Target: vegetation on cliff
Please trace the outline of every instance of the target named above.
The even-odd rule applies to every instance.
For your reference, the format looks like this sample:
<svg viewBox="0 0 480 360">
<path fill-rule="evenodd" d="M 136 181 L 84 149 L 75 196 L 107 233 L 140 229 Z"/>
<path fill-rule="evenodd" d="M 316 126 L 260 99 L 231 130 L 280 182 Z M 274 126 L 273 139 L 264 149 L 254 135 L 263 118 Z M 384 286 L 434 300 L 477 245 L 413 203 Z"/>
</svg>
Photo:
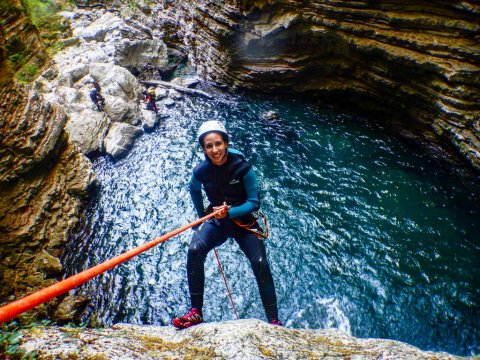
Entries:
<svg viewBox="0 0 480 360">
<path fill-rule="evenodd" d="M 0 43 L 0 87 L 6 85 L 14 76 L 18 82 L 23 84 L 31 82 L 38 75 L 39 71 L 48 61 L 49 53 L 62 48 L 65 44 L 61 39 L 68 35 L 69 27 L 57 13 L 72 6 L 69 1 L 58 1 L 22 0 L 21 2 L 13 0 L 0 0 L 0 10 L 1 26 Z"/>
</svg>

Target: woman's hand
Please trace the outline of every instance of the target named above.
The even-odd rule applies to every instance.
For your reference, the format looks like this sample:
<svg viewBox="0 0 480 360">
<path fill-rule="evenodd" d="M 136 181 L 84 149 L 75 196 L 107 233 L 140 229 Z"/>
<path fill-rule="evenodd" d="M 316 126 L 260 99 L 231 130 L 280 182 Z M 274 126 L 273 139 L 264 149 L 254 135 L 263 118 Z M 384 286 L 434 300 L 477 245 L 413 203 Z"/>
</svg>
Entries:
<svg viewBox="0 0 480 360">
<path fill-rule="evenodd" d="M 223 205 L 214 207 L 213 208 L 214 213 L 215 211 L 222 210 L 216 214 L 215 217 L 216 219 L 220 219 L 225 218 L 228 216 L 228 209 L 232 206 L 228 206 L 225 202 Z"/>
</svg>

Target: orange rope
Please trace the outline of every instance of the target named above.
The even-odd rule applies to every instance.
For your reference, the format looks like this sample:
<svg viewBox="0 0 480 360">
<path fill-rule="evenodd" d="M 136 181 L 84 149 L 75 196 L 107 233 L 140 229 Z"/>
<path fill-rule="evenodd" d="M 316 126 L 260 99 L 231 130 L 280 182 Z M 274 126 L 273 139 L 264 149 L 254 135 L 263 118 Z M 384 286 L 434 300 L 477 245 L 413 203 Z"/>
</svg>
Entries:
<svg viewBox="0 0 480 360">
<path fill-rule="evenodd" d="M 224 209 L 220 209 L 166 234 L 136 248 L 128 251 L 120 255 L 93 267 L 54 284 L 50 286 L 35 292 L 0 308 L 0 323 L 9 321 L 26 311 L 30 310 L 39 305 L 50 300 L 55 297 L 65 293 L 74 288 L 118 265 L 134 257 L 184 231 L 207 220 L 223 210 Z"/>
<path fill-rule="evenodd" d="M 265 239 L 269 237 L 269 232 L 268 221 L 266 217 L 266 216 L 261 213 L 260 212 L 258 216 L 262 218 L 264 222 L 265 232 L 266 233 L 263 233 L 259 231 L 253 230 L 252 227 L 257 224 L 257 220 L 253 220 L 252 222 L 247 224 L 243 224 L 237 219 L 232 219 L 235 224 L 244 229 L 254 234 L 261 239 Z"/>
<path fill-rule="evenodd" d="M 237 320 L 239 319 L 239 316 L 234 303 L 229 287 L 227 281 L 226 277 L 224 273 L 223 268 L 220 261 L 218 253 L 216 249 L 214 249 L 215 255 L 216 256 L 220 272 L 223 278 L 227 291 L 229 297 L 235 313 Z"/>
</svg>

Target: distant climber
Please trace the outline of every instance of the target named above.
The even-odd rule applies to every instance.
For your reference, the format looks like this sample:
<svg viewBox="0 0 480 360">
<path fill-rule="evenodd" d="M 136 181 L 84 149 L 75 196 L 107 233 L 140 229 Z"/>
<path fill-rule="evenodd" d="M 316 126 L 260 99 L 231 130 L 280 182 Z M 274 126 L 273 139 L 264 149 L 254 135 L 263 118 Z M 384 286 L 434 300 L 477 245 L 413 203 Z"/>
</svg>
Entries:
<svg viewBox="0 0 480 360">
<path fill-rule="evenodd" d="M 146 109 L 149 110 L 154 111 L 157 116 L 158 116 L 158 108 L 155 101 L 156 99 L 156 95 L 154 87 L 150 87 L 144 94 L 143 102 L 146 104 Z"/>
<path fill-rule="evenodd" d="M 101 94 L 101 90 L 100 86 L 97 82 L 93 80 L 91 83 L 89 90 L 90 90 L 90 97 L 91 99 L 97 107 L 97 108 L 99 112 L 103 111 L 103 108 L 105 104 L 105 99 Z"/>
</svg>

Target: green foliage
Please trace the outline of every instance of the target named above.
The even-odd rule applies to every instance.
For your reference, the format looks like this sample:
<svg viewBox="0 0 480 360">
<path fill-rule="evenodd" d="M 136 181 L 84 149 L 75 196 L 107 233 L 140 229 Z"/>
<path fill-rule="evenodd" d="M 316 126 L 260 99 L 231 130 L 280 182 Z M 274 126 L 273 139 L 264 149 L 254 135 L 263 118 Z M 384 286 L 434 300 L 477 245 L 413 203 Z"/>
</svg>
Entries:
<svg viewBox="0 0 480 360">
<path fill-rule="evenodd" d="M 19 82 L 22 83 L 28 83 L 34 80 L 37 74 L 39 69 L 38 65 L 34 64 L 26 64 L 21 70 L 16 73 L 16 77 Z"/>
<path fill-rule="evenodd" d="M 58 14 L 58 12 L 72 6 L 72 2 L 64 0 L 21 0 L 21 2 L 25 11 L 30 18 L 32 22 L 37 28 L 41 34 L 42 38 L 49 39 L 54 39 L 59 37 L 59 34 L 66 32 L 68 30 L 68 26 L 62 23 L 61 17 Z"/>
<path fill-rule="evenodd" d="M 25 45 L 22 41 L 17 38 L 11 38 L 6 42 L 5 47 L 6 52 L 11 55 L 13 54 L 22 53 L 26 51 L 27 50 Z"/>
<path fill-rule="evenodd" d="M 54 2 L 50 0 L 21 0 L 23 7 L 27 13 L 31 20 L 37 27 L 43 23 L 51 16 L 56 14 L 61 8 Z"/>
<path fill-rule="evenodd" d="M 23 52 L 21 53 L 16 53 L 8 57 L 8 63 L 15 68 L 22 66 L 25 62 L 26 61 L 24 53 Z"/>
<path fill-rule="evenodd" d="M 39 323 L 33 323 L 27 326 L 19 326 L 16 321 L 14 321 L 6 325 L 5 324 L 0 327 L 0 360 L 5 360 L 9 359 L 16 360 L 30 360 L 37 359 L 37 355 L 35 351 L 31 352 L 27 352 L 23 349 L 19 348 L 22 342 L 22 330 L 29 328 L 35 328 L 38 326 L 44 326 L 48 325 L 51 321 L 46 320 Z"/>
</svg>

